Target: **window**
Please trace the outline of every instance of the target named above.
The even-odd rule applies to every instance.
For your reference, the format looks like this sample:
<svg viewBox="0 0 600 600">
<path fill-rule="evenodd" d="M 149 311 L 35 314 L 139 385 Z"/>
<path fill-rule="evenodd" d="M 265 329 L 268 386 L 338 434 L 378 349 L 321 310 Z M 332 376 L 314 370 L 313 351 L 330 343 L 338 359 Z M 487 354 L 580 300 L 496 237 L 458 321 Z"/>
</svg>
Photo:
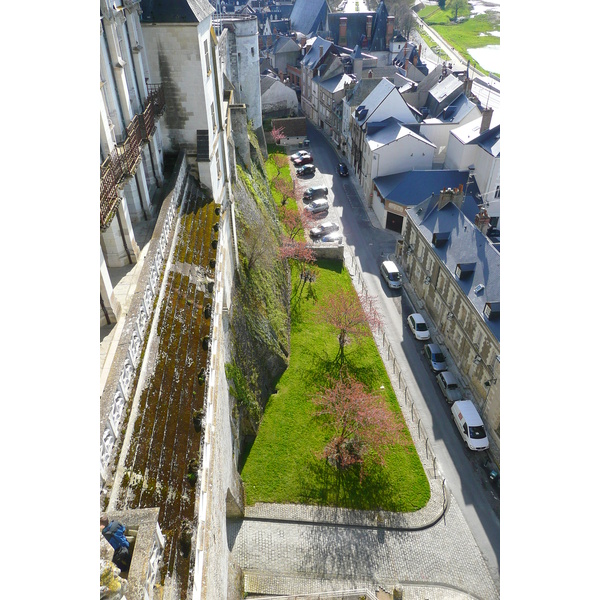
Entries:
<svg viewBox="0 0 600 600">
<path fill-rule="evenodd" d="M 220 180 L 221 177 L 221 163 L 219 154 L 219 150 L 217 149 L 215 153 L 215 157 L 217 169 L 217 175 Z"/>
<path fill-rule="evenodd" d="M 207 77 L 211 72 L 211 68 L 209 52 L 208 41 L 204 39 L 204 53 L 205 59 L 206 71 Z"/>
<path fill-rule="evenodd" d="M 217 130 L 217 125 L 216 120 L 214 107 L 214 103 L 211 103 L 211 115 L 213 128 L 213 132 L 216 132 Z"/>
<path fill-rule="evenodd" d="M 254 56 L 255 54 L 255 50 L 254 47 L 251 47 L 251 56 L 255 57 Z"/>
<path fill-rule="evenodd" d="M 500 186 L 497 186 L 496 189 L 494 197 L 495 199 L 499 199 L 500 197 Z"/>
</svg>

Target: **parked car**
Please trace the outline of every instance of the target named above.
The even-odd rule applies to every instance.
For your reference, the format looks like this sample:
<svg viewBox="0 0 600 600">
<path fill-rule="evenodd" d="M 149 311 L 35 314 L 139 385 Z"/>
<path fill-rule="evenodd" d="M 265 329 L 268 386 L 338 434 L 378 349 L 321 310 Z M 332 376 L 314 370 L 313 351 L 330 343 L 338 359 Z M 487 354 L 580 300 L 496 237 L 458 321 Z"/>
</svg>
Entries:
<svg viewBox="0 0 600 600">
<path fill-rule="evenodd" d="M 292 161 L 303 157 L 306 156 L 310 156 L 310 152 L 305 150 L 301 150 L 297 152 L 293 154 L 292 154 L 290 158 Z"/>
<path fill-rule="evenodd" d="M 397 267 L 393 261 L 388 260 L 383 262 L 380 266 L 380 273 L 390 289 L 397 289 L 401 287 L 401 276 L 399 271 Z"/>
<path fill-rule="evenodd" d="M 468 400 L 454 402 L 451 408 L 452 417 L 455 423 L 463 440 L 467 445 L 469 449 L 477 451 L 483 451 L 489 449 L 489 443 L 483 423 L 473 403 Z"/>
<path fill-rule="evenodd" d="M 444 371 L 448 368 L 445 361 L 445 357 L 441 350 L 437 344 L 427 344 L 424 348 L 424 352 L 426 357 L 429 362 L 432 369 L 436 372 Z"/>
<path fill-rule="evenodd" d="M 331 221 L 326 221 L 315 227 L 311 229 L 309 233 L 311 237 L 320 237 L 332 232 L 339 230 L 339 225 Z"/>
<path fill-rule="evenodd" d="M 462 394 L 458 382 L 452 373 L 448 371 L 443 371 L 436 376 L 436 380 L 441 389 L 442 392 L 445 397 L 447 402 L 451 404 L 462 399 Z"/>
<path fill-rule="evenodd" d="M 337 167 L 338 174 L 343 177 L 345 177 L 349 175 L 348 167 L 343 163 L 339 163 Z"/>
<path fill-rule="evenodd" d="M 311 164 L 306 164 L 296 169 L 296 174 L 299 176 L 303 176 L 313 174 L 315 173 L 315 166 Z"/>
<path fill-rule="evenodd" d="M 430 339 L 430 333 L 424 320 L 422 316 L 418 313 L 414 313 L 408 316 L 407 321 L 408 325 L 416 339 L 424 341 Z"/>
<path fill-rule="evenodd" d="M 328 188 L 324 186 L 317 186 L 315 187 L 310 187 L 304 191 L 303 198 L 305 200 L 312 200 L 319 197 L 328 195 Z"/>
<path fill-rule="evenodd" d="M 328 211 L 329 207 L 329 202 L 325 199 L 317 199 L 312 202 L 305 207 L 305 210 L 314 214 L 322 212 Z"/>
<path fill-rule="evenodd" d="M 339 243 L 343 243 L 343 236 L 341 232 L 337 231 L 324 235 L 321 239 L 322 242 Z"/>
<path fill-rule="evenodd" d="M 312 155 L 309 154 L 296 159 L 293 159 L 293 164 L 297 167 L 301 166 L 305 164 L 313 163 L 313 159 Z"/>
</svg>

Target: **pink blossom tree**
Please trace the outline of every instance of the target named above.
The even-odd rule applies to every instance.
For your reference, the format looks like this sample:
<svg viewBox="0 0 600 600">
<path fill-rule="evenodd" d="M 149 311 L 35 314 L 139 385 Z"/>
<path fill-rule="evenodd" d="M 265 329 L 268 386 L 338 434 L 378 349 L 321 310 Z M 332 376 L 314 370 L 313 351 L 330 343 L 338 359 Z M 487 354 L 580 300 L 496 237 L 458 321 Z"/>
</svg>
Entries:
<svg viewBox="0 0 600 600">
<path fill-rule="evenodd" d="M 380 326 L 381 320 L 374 298 L 364 292 L 357 294 L 353 289 L 348 290 L 340 290 L 330 298 L 329 302 L 322 307 L 319 317 L 322 321 L 337 329 L 338 335 L 339 348 L 337 357 L 343 366 L 345 358 L 344 349 L 350 342 L 352 338 L 361 338 L 370 336 L 373 329 Z"/>
<path fill-rule="evenodd" d="M 294 240 L 305 230 L 311 227 L 314 221 L 305 211 L 299 211 L 295 209 L 282 206 L 280 209 L 280 220 L 284 226 L 290 238 Z"/>
<path fill-rule="evenodd" d="M 340 471 L 354 465 L 359 465 L 361 480 L 365 472 L 365 461 L 368 457 L 374 462 L 380 465 L 385 465 L 385 455 L 391 446 L 402 442 L 401 434 L 405 426 L 386 404 L 380 395 L 369 391 L 365 385 L 351 376 L 336 380 L 330 379 L 328 386 L 312 399 L 317 408 L 317 415 L 323 417 L 324 425 L 333 429 L 333 436 L 326 445 L 321 456 Z"/>
<path fill-rule="evenodd" d="M 272 180 L 271 184 L 273 188 L 282 196 L 282 206 L 285 206 L 287 200 L 294 197 L 295 193 L 295 185 L 291 181 L 284 179 L 279 175 Z"/>
<path fill-rule="evenodd" d="M 285 138 L 286 136 L 284 132 L 283 126 L 279 127 L 273 127 L 270 133 L 274 143 L 278 144 L 281 140 Z"/>
</svg>

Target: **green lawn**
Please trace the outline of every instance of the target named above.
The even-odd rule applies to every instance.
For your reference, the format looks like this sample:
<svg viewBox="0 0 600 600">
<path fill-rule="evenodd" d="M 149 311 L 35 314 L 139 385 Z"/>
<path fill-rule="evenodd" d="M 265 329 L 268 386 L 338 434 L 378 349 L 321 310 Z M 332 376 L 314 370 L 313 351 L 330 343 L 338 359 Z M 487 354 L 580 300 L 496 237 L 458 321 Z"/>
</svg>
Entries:
<svg viewBox="0 0 600 600">
<path fill-rule="evenodd" d="M 470 60 L 479 70 L 488 73 L 468 54 L 468 48 L 478 48 L 490 45 L 500 44 L 500 37 L 489 35 L 489 31 L 500 31 L 500 23 L 498 13 L 490 12 L 478 15 L 473 18 L 467 18 L 462 22 L 454 23 L 449 20 L 454 17 L 454 10 L 442 10 L 435 6 L 428 6 L 419 12 L 419 16 L 431 27 L 452 47 L 466 59 Z M 459 12 L 459 16 L 469 17 L 469 10 Z"/>
<path fill-rule="evenodd" d="M 324 447 L 329 438 L 314 415 L 315 409 L 310 399 L 325 382 L 327 373 L 333 373 L 338 344 L 336 331 L 315 319 L 319 308 L 336 289 L 353 287 L 349 275 L 339 261 L 318 261 L 316 282 L 305 287 L 300 298 L 298 284 L 294 286 L 292 300 L 291 352 L 289 366 L 278 382 L 276 392 L 268 401 L 256 439 L 243 458 L 242 477 L 245 484 L 246 500 L 249 505 L 260 502 L 320 504 L 360 509 L 380 509 L 401 512 L 414 511 L 424 506 L 430 498 L 429 484 L 408 431 L 404 432 L 404 443 L 393 447 L 388 454 L 385 467 L 370 467 L 366 478 L 360 483 L 357 472 L 346 472 L 340 477 L 336 471 L 316 456 Z M 347 349 L 347 362 L 355 376 L 375 391 L 384 385 L 384 393 L 389 406 L 401 416 L 399 407 L 374 341 L 370 338 L 359 343 L 353 342 Z M 292 282 L 298 282 L 297 273 L 292 273 Z"/>
</svg>

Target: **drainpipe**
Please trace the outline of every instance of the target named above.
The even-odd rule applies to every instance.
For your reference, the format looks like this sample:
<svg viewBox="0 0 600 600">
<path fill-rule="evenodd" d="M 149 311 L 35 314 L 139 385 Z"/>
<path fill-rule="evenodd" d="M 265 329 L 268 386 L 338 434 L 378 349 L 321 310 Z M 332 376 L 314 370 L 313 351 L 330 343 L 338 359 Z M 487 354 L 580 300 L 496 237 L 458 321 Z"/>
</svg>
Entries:
<svg viewBox="0 0 600 600">
<path fill-rule="evenodd" d="M 129 250 L 127 245 L 123 227 L 122 224 L 121 218 L 119 212 L 119 208 L 117 207 L 116 215 L 122 239 L 127 255 L 129 263 L 129 264 L 133 264 Z"/>
<path fill-rule="evenodd" d="M 100 297 L 100 301 L 101 307 L 103 311 L 107 324 L 111 324 L 111 323 L 108 312 L 103 301 L 102 296 L 101 294 Z"/>
<path fill-rule="evenodd" d="M 148 217 L 144 208 L 144 203 L 142 195 L 140 186 L 138 180 L 138 172 L 139 172 L 136 168 L 136 172 L 134 174 L 134 180 L 135 180 L 139 198 L 140 198 L 140 203 L 144 217 L 144 220 L 148 221 Z"/>
</svg>

